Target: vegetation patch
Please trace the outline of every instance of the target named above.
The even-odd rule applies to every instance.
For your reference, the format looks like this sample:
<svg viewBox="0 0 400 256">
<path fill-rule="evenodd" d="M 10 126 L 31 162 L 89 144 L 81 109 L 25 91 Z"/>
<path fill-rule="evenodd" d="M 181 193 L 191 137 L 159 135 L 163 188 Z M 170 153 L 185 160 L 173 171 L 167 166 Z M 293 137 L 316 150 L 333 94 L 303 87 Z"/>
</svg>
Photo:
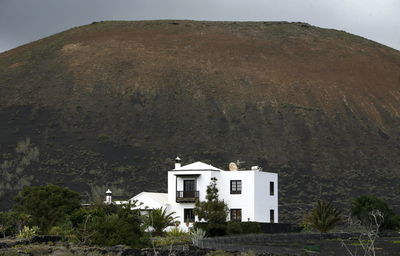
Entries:
<svg viewBox="0 0 400 256">
<path fill-rule="evenodd" d="M 304 248 L 306 251 L 316 252 L 320 252 L 321 251 L 320 246 L 321 245 L 305 245 Z"/>
</svg>

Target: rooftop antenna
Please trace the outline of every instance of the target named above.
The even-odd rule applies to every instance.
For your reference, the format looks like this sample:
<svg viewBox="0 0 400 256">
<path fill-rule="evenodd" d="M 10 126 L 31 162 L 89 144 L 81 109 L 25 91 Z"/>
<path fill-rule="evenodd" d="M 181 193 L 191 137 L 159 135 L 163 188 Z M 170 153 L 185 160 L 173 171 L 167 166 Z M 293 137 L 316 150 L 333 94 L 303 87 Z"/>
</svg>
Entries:
<svg viewBox="0 0 400 256">
<path fill-rule="evenodd" d="M 247 163 L 244 161 L 237 160 L 236 163 L 237 167 L 240 168 L 240 165 L 243 163 Z"/>
</svg>

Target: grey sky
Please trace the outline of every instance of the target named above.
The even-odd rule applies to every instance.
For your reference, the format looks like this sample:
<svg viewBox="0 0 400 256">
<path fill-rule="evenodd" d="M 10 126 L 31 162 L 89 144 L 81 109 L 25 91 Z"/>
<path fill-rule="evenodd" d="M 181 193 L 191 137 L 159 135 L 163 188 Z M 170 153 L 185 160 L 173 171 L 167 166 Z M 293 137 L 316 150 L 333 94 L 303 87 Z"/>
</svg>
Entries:
<svg viewBox="0 0 400 256">
<path fill-rule="evenodd" d="M 359 35 L 400 50 L 400 0 L 262 0 L 127 0 L 0 0 L 0 52 L 4 51 L 76 26 L 84 25 L 94 21 L 107 20 L 138 20 L 161 19 L 227 20 L 246 21 L 303 21 L 319 27 L 332 28 L 346 31 L 353 34 Z"/>
</svg>

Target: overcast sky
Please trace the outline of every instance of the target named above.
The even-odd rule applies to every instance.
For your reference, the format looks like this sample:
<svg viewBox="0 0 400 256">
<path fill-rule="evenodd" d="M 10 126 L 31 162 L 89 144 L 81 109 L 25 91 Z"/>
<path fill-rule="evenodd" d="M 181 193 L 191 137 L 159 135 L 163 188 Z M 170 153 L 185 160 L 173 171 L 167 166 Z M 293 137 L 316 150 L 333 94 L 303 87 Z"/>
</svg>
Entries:
<svg viewBox="0 0 400 256">
<path fill-rule="evenodd" d="M 0 0 L 0 53 L 18 46 L 62 31 L 75 26 L 85 25 L 94 21 L 109 20 L 136 20 L 169 19 L 216 20 L 241 21 L 300 21 L 309 23 L 316 26 L 344 30 L 350 33 L 362 36 L 394 48 L 400 51 L 400 0 L 262 0 Z"/>
</svg>

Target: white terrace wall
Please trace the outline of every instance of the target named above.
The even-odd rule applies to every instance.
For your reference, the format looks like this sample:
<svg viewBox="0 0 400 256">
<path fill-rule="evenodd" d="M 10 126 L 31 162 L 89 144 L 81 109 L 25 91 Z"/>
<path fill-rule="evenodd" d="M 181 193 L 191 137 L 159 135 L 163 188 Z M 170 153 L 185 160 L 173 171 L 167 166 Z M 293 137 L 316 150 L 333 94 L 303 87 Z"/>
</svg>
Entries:
<svg viewBox="0 0 400 256">
<path fill-rule="evenodd" d="M 255 172 L 254 181 L 255 187 L 254 185 L 255 195 L 254 199 L 255 201 L 255 218 L 257 222 L 266 222 L 266 223 L 270 222 L 270 210 L 274 210 L 274 222 L 278 223 L 279 218 L 278 217 L 278 175 L 274 173 L 264 172 Z M 270 195 L 270 182 L 274 182 L 274 191 L 273 195 Z"/>
<path fill-rule="evenodd" d="M 227 204 L 229 209 L 242 209 L 242 221 L 270 222 L 269 212 L 273 208 L 275 217 L 274 222 L 278 222 L 278 178 L 277 174 L 254 170 L 240 171 L 218 171 L 202 170 L 190 171 L 186 170 L 178 171 L 168 171 L 168 212 L 175 212 L 178 221 L 184 224 L 184 209 L 194 209 L 195 203 L 176 203 L 176 191 L 183 191 L 183 180 L 188 179 L 193 179 L 193 177 L 177 177 L 176 175 L 201 175 L 196 178 L 196 189 L 199 193 L 200 200 L 205 200 L 207 186 L 209 185 L 213 177 L 217 178 L 217 186 L 219 190 L 219 195 Z M 242 194 L 230 194 L 230 180 L 242 180 Z M 269 195 L 269 182 L 274 181 L 274 196 Z"/>
<path fill-rule="evenodd" d="M 222 171 L 217 179 L 218 179 L 217 184 L 219 191 L 220 199 L 224 199 L 227 204 L 229 209 L 241 209 L 242 213 L 242 221 L 256 221 L 255 216 L 255 204 L 254 175 L 255 175 L 254 171 Z M 242 180 L 242 189 L 241 194 L 230 194 L 230 180 Z"/>
<path fill-rule="evenodd" d="M 168 171 L 168 196 L 169 208 L 168 206 L 170 212 L 175 212 L 175 216 L 178 216 L 177 220 L 184 224 L 184 209 L 193 209 L 196 205 L 193 203 L 176 203 L 176 191 L 183 191 L 183 180 L 188 179 L 194 179 L 192 178 L 184 178 L 175 176 L 175 175 L 183 174 L 187 175 L 194 174 L 202 174 L 196 178 L 196 188 L 199 192 L 199 199 L 204 202 L 206 195 L 206 190 L 212 178 L 217 171 Z"/>
</svg>

